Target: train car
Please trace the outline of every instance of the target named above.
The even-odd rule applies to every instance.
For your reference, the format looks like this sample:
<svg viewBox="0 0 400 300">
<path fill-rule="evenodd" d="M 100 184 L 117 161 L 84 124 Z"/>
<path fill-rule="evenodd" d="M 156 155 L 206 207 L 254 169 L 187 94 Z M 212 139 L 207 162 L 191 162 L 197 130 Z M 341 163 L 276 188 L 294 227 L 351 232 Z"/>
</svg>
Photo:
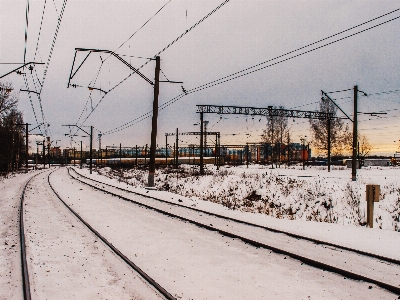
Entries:
<svg viewBox="0 0 400 300">
<path fill-rule="evenodd" d="M 115 166 L 120 165 L 124 166 L 143 165 L 148 165 L 150 162 L 150 158 L 110 158 L 108 159 L 92 159 L 92 164 L 100 166 Z M 200 161 L 200 157 L 178 157 L 178 164 L 198 164 Z M 156 158 L 155 161 L 156 165 L 174 164 L 176 159 L 172 158 Z M 215 164 L 215 157 L 204 157 L 203 160 L 204 164 Z M 90 159 L 86 159 L 86 164 L 90 164 Z M 223 162 L 223 158 L 221 156 L 220 160 L 220 164 L 224 163 Z"/>
</svg>

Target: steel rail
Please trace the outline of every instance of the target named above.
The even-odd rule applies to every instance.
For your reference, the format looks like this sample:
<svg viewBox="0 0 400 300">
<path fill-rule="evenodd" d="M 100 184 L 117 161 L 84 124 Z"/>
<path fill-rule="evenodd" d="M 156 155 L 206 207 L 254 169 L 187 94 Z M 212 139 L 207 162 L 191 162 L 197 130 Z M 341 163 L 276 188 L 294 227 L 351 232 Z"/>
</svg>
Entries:
<svg viewBox="0 0 400 300">
<path fill-rule="evenodd" d="M 38 173 L 30 178 L 26 183 L 24 186 L 23 190 L 20 197 L 20 216 L 19 220 L 20 224 L 20 236 L 21 258 L 22 277 L 23 287 L 23 291 L 24 299 L 26 300 L 30 300 L 31 298 L 30 286 L 29 279 L 29 275 L 26 256 L 25 229 L 24 231 L 23 208 L 24 202 L 26 189 L 33 178 L 40 174 L 41 173 Z"/>
<path fill-rule="evenodd" d="M 97 231 L 66 203 L 54 189 L 50 182 L 50 176 L 54 171 L 48 175 L 48 183 L 50 187 L 59 200 L 63 203 L 70 212 L 74 215 L 91 231 L 118 256 L 127 264 L 134 270 L 138 273 L 161 294 L 167 299 L 172 300 L 176 300 L 176 298 L 174 297 L 152 278 L 135 264 L 126 256 L 114 246 L 104 237 Z"/>
<path fill-rule="evenodd" d="M 320 244 L 342 249 L 348 251 L 356 253 L 362 255 L 374 258 L 391 263 L 395 264 L 400 265 L 400 260 L 395 259 L 363 251 L 332 243 L 308 237 L 273 228 L 256 224 L 249 222 L 229 217 L 215 213 L 191 207 L 176 203 L 174 203 L 147 195 L 128 190 L 115 186 L 93 179 L 78 173 L 74 168 L 68 168 L 68 171 L 73 170 L 77 175 L 92 181 L 106 185 L 125 192 L 130 193 L 152 199 L 168 204 L 188 209 L 194 211 L 207 214 L 213 216 L 231 221 L 267 230 L 273 232 L 284 234 L 294 238 L 306 240 L 312 242 L 316 244 Z"/>
<path fill-rule="evenodd" d="M 280 254 L 286 255 L 294 259 L 296 259 L 311 266 L 324 270 L 339 274 L 352 279 L 372 283 L 398 295 L 400 295 L 400 287 L 395 286 L 349 271 L 305 257 L 301 255 L 269 245 L 238 235 L 231 233 L 227 231 L 186 218 L 151 206 L 125 197 L 106 190 L 104 190 L 94 185 L 92 185 L 77 178 L 75 178 L 69 173 L 72 178 L 88 186 L 124 200 L 146 208 L 151 209 L 162 214 L 179 219 L 209 230 L 220 233 L 222 235 L 239 239 L 253 246 L 268 249 Z M 143 195 L 138 193 L 132 192 L 133 193 L 148 198 L 150 198 L 171 204 L 170 202 L 152 197 Z M 311 239 L 299 236 L 297 238 L 310 240 Z M 363 254 L 367 256 L 372 256 L 368 254 Z M 319 242 L 322 244 L 327 244 L 323 242 Z M 354 250 L 349 248 L 350 252 Z M 232 219 L 231 220 L 237 221 L 239 220 Z M 255 225 L 250 223 L 249 225 Z M 182 207 L 189 208 L 184 206 Z M 211 215 L 218 216 L 213 214 Z"/>
</svg>

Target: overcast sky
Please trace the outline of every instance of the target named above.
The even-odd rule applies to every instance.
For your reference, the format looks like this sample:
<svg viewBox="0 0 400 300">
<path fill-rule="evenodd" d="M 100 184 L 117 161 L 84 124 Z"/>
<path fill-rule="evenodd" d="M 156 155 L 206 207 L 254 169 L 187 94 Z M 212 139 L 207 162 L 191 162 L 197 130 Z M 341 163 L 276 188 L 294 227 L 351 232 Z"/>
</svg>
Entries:
<svg viewBox="0 0 400 300">
<path fill-rule="evenodd" d="M 115 58 L 105 54 L 92 53 L 70 82 L 78 88 L 67 87 L 76 48 L 95 48 L 115 51 L 136 68 L 146 64 L 140 71 L 150 80 L 154 80 L 155 61 L 149 60 L 161 51 L 161 80 L 183 81 L 183 84 L 160 83 L 160 105 L 182 94 L 182 86 L 187 91 L 290 52 L 400 8 L 400 1 L 328 1 L 255 1 L 231 0 L 169 47 L 162 50 L 193 25 L 220 5 L 224 1 L 156 0 L 149 1 L 51 0 L 30 0 L 29 5 L 29 19 L 26 45 L 25 38 L 27 0 L 0 0 L 0 63 L 21 63 L 25 60 L 46 63 L 37 66 L 32 74 L 26 69 L 27 87 L 22 76 L 14 73 L 1 80 L 11 81 L 16 91 L 26 89 L 40 93 L 41 102 L 35 93 L 20 92 L 19 107 L 31 128 L 44 121 L 50 124 L 48 132 L 52 140 L 63 147 L 71 146 L 70 138 L 64 136 L 71 131 L 63 125 L 95 126 L 94 136 L 103 133 L 102 147 L 114 145 L 130 146 L 150 144 L 151 118 L 139 119 L 152 109 L 153 87 L 137 74 L 132 76 L 115 88 L 111 89 L 130 74 L 130 69 Z M 359 112 L 386 112 L 387 115 L 371 116 L 360 113 L 359 122 L 360 132 L 367 135 L 374 147 L 374 154 L 392 154 L 400 149 L 399 121 L 400 93 L 391 91 L 400 90 L 399 61 L 400 37 L 400 18 L 368 30 L 367 28 L 400 16 L 400 10 L 376 20 L 268 63 L 259 66 L 263 69 L 185 96 L 159 112 L 158 145 L 164 145 L 166 132 L 199 130 L 196 105 L 204 104 L 264 107 L 271 105 L 282 106 L 289 109 L 315 110 L 323 89 L 327 92 L 351 89 L 356 85 L 370 96 L 359 96 Z M 209 121 L 208 130 L 221 132 L 222 144 L 258 142 L 266 122 L 265 118 L 247 116 L 207 114 L 204 119 Z M 307 119 L 290 119 L 294 141 L 310 135 Z M 352 117 L 352 90 L 331 95 L 348 115 Z M 353 34 L 356 35 L 274 65 L 270 65 Z M 85 58 L 86 53 L 77 52 L 73 73 Z M 1 64 L 0 76 L 18 66 Z M 61 16 L 64 1 L 66 5 L 56 38 L 57 19 Z M 197 142 L 192 137 L 180 137 L 183 144 Z M 88 138 L 78 136 L 73 139 L 88 144 Z M 90 92 L 88 85 L 96 89 Z M 38 84 L 44 80 L 42 87 Z"/>
</svg>

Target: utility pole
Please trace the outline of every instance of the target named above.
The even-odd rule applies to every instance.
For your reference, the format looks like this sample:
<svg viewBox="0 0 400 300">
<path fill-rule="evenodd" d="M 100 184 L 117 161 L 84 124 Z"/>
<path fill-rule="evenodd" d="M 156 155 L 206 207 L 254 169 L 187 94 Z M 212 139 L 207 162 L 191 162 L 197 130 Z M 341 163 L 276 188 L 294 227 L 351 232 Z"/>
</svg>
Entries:
<svg viewBox="0 0 400 300">
<path fill-rule="evenodd" d="M 176 158 L 175 163 L 176 164 L 175 168 L 178 169 L 179 167 L 179 161 L 178 163 L 179 155 L 179 149 L 178 128 L 176 128 L 176 150 L 175 154 Z"/>
<path fill-rule="evenodd" d="M 207 147 L 207 126 L 209 121 L 204 121 L 204 148 L 206 151 L 206 156 L 208 156 Z"/>
<path fill-rule="evenodd" d="M 39 151 L 38 143 L 36 141 L 37 147 L 37 149 L 35 163 L 35 170 L 37 170 L 37 165 L 38 161 Z"/>
<path fill-rule="evenodd" d="M 220 133 L 218 133 L 217 136 L 217 170 L 219 170 L 220 164 Z"/>
<path fill-rule="evenodd" d="M 82 155 L 82 141 L 80 141 L 80 169 L 82 169 L 83 156 Z"/>
<path fill-rule="evenodd" d="M 173 146 L 173 155 L 174 159 L 173 160 L 173 164 L 176 165 L 176 161 L 175 163 L 176 157 L 176 143 L 174 143 Z"/>
<path fill-rule="evenodd" d="M 148 144 L 146 144 L 145 147 L 145 154 L 144 152 L 145 157 L 143 158 L 145 158 L 144 162 L 145 160 L 145 165 L 147 165 L 147 152 Z"/>
<path fill-rule="evenodd" d="M 357 169 L 357 121 L 358 123 L 357 117 L 358 111 L 357 113 L 357 109 L 358 85 L 354 86 L 354 98 L 353 127 L 353 131 L 352 158 L 352 181 L 356 181 Z"/>
<path fill-rule="evenodd" d="M 50 150 L 50 137 L 47 137 L 47 144 L 48 154 L 48 158 L 49 168 L 51 167 L 51 163 Z"/>
<path fill-rule="evenodd" d="M 192 148 L 193 162 L 191 163 L 195 164 L 195 146 L 193 143 Z"/>
<path fill-rule="evenodd" d="M 154 97 L 153 106 L 152 127 L 151 133 L 150 156 L 149 170 L 148 181 L 148 187 L 154 187 L 155 163 L 155 159 L 157 144 L 156 140 L 157 138 L 157 129 L 158 107 L 159 85 L 160 82 L 177 83 L 182 83 L 184 82 L 170 81 L 171 80 L 163 81 L 159 81 L 160 65 L 160 57 L 156 56 L 155 60 L 156 60 L 155 76 L 154 83 L 137 69 L 132 66 L 120 56 L 116 53 L 112 51 L 108 50 L 91 49 L 79 48 L 75 48 L 75 57 L 77 51 L 89 52 L 89 54 L 93 52 L 101 52 L 110 54 L 116 58 L 149 83 L 154 86 Z M 70 82 L 86 59 L 87 55 L 85 59 L 79 66 L 73 74 L 73 71 L 75 62 L 75 58 L 71 70 L 71 72 L 68 83 L 68 87 L 70 86 L 77 87 L 73 83 L 71 86 Z M 105 93 L 109 93 L 98 88 L 90 87 L 91 90 L 96 89 L 101 91 Z"/>
<path fill-rule="evenodd" d="M 44 169 L 46 167 L 46 163 L 45 156 L 46 158 L 45 147 L 45 141 L 44 139 L 42 144 L 43 150 L 43 165 Z"/>
<path fill-rule="evenodd" d="M 156 144 L 157 130 L 158 107 L 159 85 L 160 62 L 160 57 L 157 55 L 156 60 L 155 76 L 154 87 L 154 96 L 153 105 L 152 128 L 151 134 L 150 157 L 149 172 L 148 181 L 148 187 L 154 187 L 155 165 Z"/>
<path fill-rule="evenodd" d="M 287 165 L 289 169 L 290 163 L 290 134 L 288 130 L 287 135 L 287 146 L 288 158 Z"/>
<path fill-rule="evenodd" d="M 90 126 L 90 174 L 92 174 L 92 160 L 93 156 L 91 155 L 93 155 L 92 150 L 93 132 L 93 126 Z"/>
<path fill-rule="evenodd" d="M 215 164 L 217 167 L 217 171 L 219 168 L 219 166 L 217 160 L 218 143 L 218 135 L 216 135 L 215 146 Z"/>
<path fill-rule="evenodd" d="M 327 140 L 328 144 L 328 158 L 327 156 L 328 162 L 327 160 L 328 168 L 328 172 L 332 171 L 331 170 L 331 119 L 328 115 L 327 121 L 328 125 L 328 136 Z"/>
<path fill-rule="evenodd" d="M 28 147 L 29 149 L 28 144 L 29 140 L 28 139 L 28 128 L 29 124 L 27 123 L 25 124 L 26 128 L 25 126 L 26 132 L 26 168 L 25 173 L 28 173 L 28 157 L 29 159 L 28 152 Z"/>
<path fill-rule="evenodd" d="M 274 143 L 273 145 L 274 141 L 274 119 L 272 116 L 271 121 L 272 132 L 271 141 L 271 153 L 272 165 L 272 169 L 274 169 Z"/>
<path fill-rule="evenodd" d="M 167 168 L 168 162 L 168 136 L 166 133 L 165 138 L 166 136 L 165 151 L 166 160 L 165 162 Z"/>
<path fill-rule="evenodd" d="M 246 143 L 246 166 L 248 169 L 249 165 L 249 145 L 250 144 Z"/>
<path fill-rule="evenodd" d="M 138 162 L 138 147 L 136 144 L 135 151 L 135 164 L 137 168 Z"/>
<path fill-rule="evenodd" d="M 99 142 L 99 146 L 100 160 L 100 165 L 102 165 L 102 156 L 101 143 L 101 139 L 102 135 L 100 132 L 98 135 Z"/>
<path fill-rule="evenodd" d="M 305 154 L 304 149 L 305 143 L 305 139 L 303 139 L 302 142 L 302 160 L 303 170 L 305 170 Z"/>
<path fill-rule="evenodd" d="M 203 155 L 203 133 L 204 135 L 203 128 L 203 112 L 200 112 L 200 146 L 200 174 L 203 175 L 204 175 Z"/>
</svg>

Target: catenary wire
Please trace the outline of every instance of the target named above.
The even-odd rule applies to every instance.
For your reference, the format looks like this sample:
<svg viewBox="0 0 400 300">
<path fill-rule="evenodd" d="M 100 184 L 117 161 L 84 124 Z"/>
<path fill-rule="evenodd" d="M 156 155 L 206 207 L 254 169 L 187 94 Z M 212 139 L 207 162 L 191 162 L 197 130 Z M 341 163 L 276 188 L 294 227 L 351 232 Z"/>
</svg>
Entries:
<svg viewBox="0 0 400 300">
<path fill-rule="evenodd" d="M 43 77 L 41 83 L 41 88 L 38 95 L 39 103 L 43 121 L 43 123 L 47 123 L 44 114 L 43 107 L 40 95 L 43 89 L 44 84 L 52 56 L 55 45 L 57 39 L 58 33 L 63 16 L 67 2 L 67 0 L 64 0 L 63 3 L 60 14 L 58 16 L 56 28 L 49 54 L 45 67 L 43 74 Z M 45 127 L 45 133 L 47 136 L 47 127 Z"/>
<path fill-rule="evenodd" d="M 47 0 L 45 0 L 44 3 L 43 11 L 42 12 L 41 21 L 39 29 L 38 37 L 36 45 L 35 53 L 34 54 L 34 58 L 33 60 L 35 61 L 37 55 L 39 43 L 41 35 L 43 22 L 45 13 L 46 6 Z"/>
<path fill-rule="evenodd" d="M 145 27 L 147 23 L 153 19 L 164 7 L 172 1 L 173 0 L 170 0 L 166 3 L 153 15 L 138 29 L 124 42 L 115 50 L 113 51 L 114 53 L 120 49 L 126 43 L 138 32 L 143 28 Z M 75 124 L 77 125 L 82 117 L 83 114 L 86 108 L 86 106 L 89 100 L 89 97 L 91 97 L 91 92 L 90 94 L 84 108 L 83 108 L 82 112 L 79 117 Z M 99 71 L 96 76 L 96 79 L 98 76 L 100 71 L 103 64 L 112 54 L 111 54 L 108 56 L 103 60 L 102 61 Z M 103 97 L 105 97 L 106 93 L 105 95 L 98 101 L 101 101 Z M 151 59 L 149 58 L 145 58 L 149 60 Z M 110 89 L 107 93 L 111 91 Z M 82 125 L 85 123 L 83 122 L 81 125 Z M 96 83 L 96 80 L 93 82 Z M 145 57 L 141 57 L 139 58 L 143 58 Z"/>
<path fill-rule="evenodd" d="M 27 41 L 28 35 L 29 13 L 29 0 L 27 0 L 26 13 L 26 20 L 25 33 L 24 50 L 24 55 L 23 60 L 25 65 L 26 62 L 26 57 Z"/>
<path fill-rule="evenodd" d="M 151 21 L 157 14 L 161 12 L 162 9 L 172 1 L 173 0 L 170 0 L 166 3 L 152 16 L 138 29 L 125 41 L 115 50 L 112 52 L 116 52 L 117 51 L 125 45 L 134 35 L 144 27 L 148 24 L 147 23 Z M 111 54 L 104 60 L 104 61 L 108 59 L 111 55 Z"/>
<path fill-rule="evenodd" d="M 226 0 L 223 2 L 215 8 L 205 16 L 196 23 L 193 25 L 165 47 L 154 56 L 155 57 L 159 55 L 166 50 L 175 43 L 192 30 L 212 15 L 230 1 L 231 0 Z M 99 105 L 108 93 L 112 91 L 124 82 L 133 75 L 136 73 L 132 72 L 113 87 L 112 88 L 108 90 L 107 94 L 103 95 L 100 99 L 99 101 L 93 109 L 88 115 L 82 123 L 81 125 L 83 125 L 93 112 Z M 137 70 L 141 69 L 148 64 L 151 60 L 149 60 L 140 67 Z"/>
<path fill-rule="evenodd" d="M 170 100 L 159 106 L 159 111 L 167 107 L 181 99 L 185 96 L 226 82 L 245 76 L 264 69 L 301 56 L 320 49 L 331 45 L 367 31 L 388 23 L 392 21 L 396 20 L 400 18 L 399 16 L 386 21 L 377 24 L 346 36 L 322 45 L 300 53 L 278 61 L 269 64 L 265 66 L 259 67 L 267 62 L 270 62 L 277 59 L 299 50 L 315 44 L 319 42 L 328 39 L 326 38 L 319 41 L 297 49 L 298 50 L 291 51 L 286 54 L 279 56 L 261 63 L 254 66 L 221 78 L 199 86 L 192 89 L 188 90 L 184 93 L 178 95 Z M 110 134 L 130 127 L 135 123 L 142 121 L 150 116 L 151 112 L 149 112 L 133 120 L 111 130 L 104 132 L 104 134 Z M 363 24 L 369 23 L 369 21 L 353 27 L 352 28 L 360 27 Z M 340 33 L 329 36 L 336 36 Z M 252 69 L 257 67 L 257 69 Z M 372 19 L 376 20 L 377 18 Z M 349 30 L 345 30 L 344 32 Z"/>
</svg>

